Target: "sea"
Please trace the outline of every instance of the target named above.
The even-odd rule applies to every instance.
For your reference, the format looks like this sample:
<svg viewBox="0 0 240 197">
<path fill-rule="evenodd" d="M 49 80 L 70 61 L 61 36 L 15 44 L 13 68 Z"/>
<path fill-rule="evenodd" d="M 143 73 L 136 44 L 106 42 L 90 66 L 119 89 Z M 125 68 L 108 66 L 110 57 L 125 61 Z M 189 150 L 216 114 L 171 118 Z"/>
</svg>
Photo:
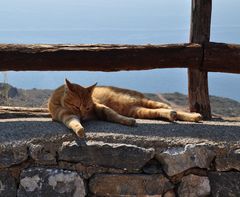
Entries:
<svg viewBox="0 0 240 197">
<path fill-rule="evenodd" d="M 191 7 L 191 0 L 186 0 L 182 1 L 176 0 L 67 0 L 10 0 L 6 1 L 0 1 L 0 43 L 39 44 L 140 44 L 155 44 L 186 43 L 189 39 Z M 10 71 L 0 73 L 0 82 L 6 81 L 10 84 L 18 88 L 30 89 L 34 88 L 45 89 L 53 89 L 64 83 L 64 79 L 67 78 L 71 81 L 86 86 L 93 84 L 97 81 L 99 85 L 109 85 L 138 90 L 138 91 L 152 93 L 163 92 L 161 93 L 176 92 L 187 94 L 188 83 L 187 78 L 187 69 L 153 69 L 155 70 L 139 71 L 101 72 L 94 72 L 78 71 L 70 72 L 66 71 L 62 72 L 58 71 L 52 72 L 16 72 Z M 211 41 L 218 42 L 235 43 L 240 44 L 240 0 L 218 0 L 213 1 L 211 35 Z M 211 95 L 226 97 L 240 101 L 240 74 L 213 73 L 209 73 L 209 91 Z"/>
</svg>

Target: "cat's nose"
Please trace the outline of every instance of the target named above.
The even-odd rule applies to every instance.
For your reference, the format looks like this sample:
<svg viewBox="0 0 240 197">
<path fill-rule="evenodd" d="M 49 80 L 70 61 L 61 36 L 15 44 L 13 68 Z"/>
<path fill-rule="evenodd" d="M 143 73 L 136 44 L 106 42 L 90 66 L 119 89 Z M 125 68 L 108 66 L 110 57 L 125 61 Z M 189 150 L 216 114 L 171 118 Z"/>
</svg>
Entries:
<svg viewBox="0 0 240 197">
<path fill-rule="evenodd" d="M 80 110 L 78 113 L 78 114 L 80 118 L 81 120 L 82 118 L 82 114 Z"/>
<path fill-rule="evenodd" d="M 79 117 L 80 121 L 83 121 L 84 119 L 84 117 L 80 115 Z"/>
</svg>

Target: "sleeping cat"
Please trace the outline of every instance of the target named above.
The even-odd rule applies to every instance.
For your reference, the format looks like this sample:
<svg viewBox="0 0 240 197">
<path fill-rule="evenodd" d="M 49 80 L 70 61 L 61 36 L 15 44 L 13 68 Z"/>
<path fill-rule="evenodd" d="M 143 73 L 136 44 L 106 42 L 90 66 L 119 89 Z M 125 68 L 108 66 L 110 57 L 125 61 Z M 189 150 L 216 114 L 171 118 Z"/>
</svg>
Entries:
<svg viewBox="0 0 240 197">
<path fill-rule="evenodd" d="M 142 94 L 138 92 L 130 90 L 107 86 L 96 86 L 96 84 L 86 88 L 72 83 L 66 79 L 65 84 L 55 90 L 49 100 L 48 107 L 53 120 L 63 122 L 66 126 L 74 131 L 81 138 L 85 136 L 83 127 L 80 121 L 95 119 L 105 120 L 126 125 L 132 126 L 136 124 L 135 118 L 152 119 L 165 119 L 170 121 L 179 120 L 197 122 L 201 120 L 201 115 L 197 113 L 190 113 L 179 111 L 175 111 L 167 104 L 151 100 L 147 98 Z"/>
</svg>

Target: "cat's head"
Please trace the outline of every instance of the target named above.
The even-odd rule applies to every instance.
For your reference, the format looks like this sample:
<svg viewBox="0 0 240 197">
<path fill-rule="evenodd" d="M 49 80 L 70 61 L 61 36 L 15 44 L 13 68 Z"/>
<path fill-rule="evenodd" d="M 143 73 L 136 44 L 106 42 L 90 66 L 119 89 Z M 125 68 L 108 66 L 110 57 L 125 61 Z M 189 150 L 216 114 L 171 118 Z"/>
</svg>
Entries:
<svg viewBox="0 0 240 197">
<path fill-rule="evenodd" d="M 84 119 L 92 112 L 93 108 L 93 103 L 92 94 L 96 84 L 93 85 L 88 87 L 83 87 L 77 84 L 74 84 L 69 81 L 70 80 L 65 79 L 65 83 L 64 102 L 64 106 L 69 110 L 75 114 L 80 116 L 80 117 Z"/>
</svg>

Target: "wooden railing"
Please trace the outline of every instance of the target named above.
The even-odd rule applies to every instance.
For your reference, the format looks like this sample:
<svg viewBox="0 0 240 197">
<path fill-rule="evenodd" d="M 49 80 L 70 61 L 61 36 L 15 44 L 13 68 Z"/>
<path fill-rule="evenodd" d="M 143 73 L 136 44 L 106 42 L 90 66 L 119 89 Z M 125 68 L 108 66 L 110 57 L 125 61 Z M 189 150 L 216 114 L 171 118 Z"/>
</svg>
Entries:
<svg viewBox="0 0 240 197">
<path fill-rule="evenodd" d="M 6 71 L 10 70 L 17 71 L 31 71 L 78 70 L 101 71 L 139 70 L 162 68 L 188 68 L 190 111 L 201 113 L 205 119 L 211 119 L 211 113 L 208 90 L 208 79 L 207 72 L 215 72 L 240 73 L 240 45 L 235 44 L 217 43 L 209 42 L 210 34 L 211 10 L 212 4 L 212 0 L 192 0 L 191 30 L 190 35 L 190 43 L 180 44 L 156 45 L 47 45 L 30 45 L 8 44 L 0 44 L 0 71 Z"/>
</svg>

